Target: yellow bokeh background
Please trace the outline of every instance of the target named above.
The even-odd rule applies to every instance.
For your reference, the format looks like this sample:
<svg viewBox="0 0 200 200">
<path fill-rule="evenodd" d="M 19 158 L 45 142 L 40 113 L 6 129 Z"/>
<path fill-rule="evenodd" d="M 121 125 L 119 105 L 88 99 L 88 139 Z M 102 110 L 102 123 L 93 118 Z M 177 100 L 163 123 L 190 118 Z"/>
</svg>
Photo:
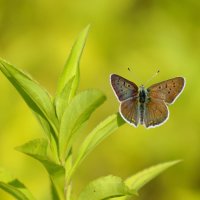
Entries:
<svg viewBox="0 0 200 200">
<path fill-rule="evenodd" d="M 143 83 L 148 79 L 159 69 L 161 73 L 148 84 L 154 83 L 177 76 L 184 76 L 187 81 L 185 90 L 175 104 L 170 107 L 170 118 L 165 124 L 157 128 L 147 130 L 141 126 L 137 129 L 126 124 L 121 127 L 95 149 L 81 165 L 74 178 L 74 195 L 78 194 L 89 181 L 101 176 L 112 174 L 125 178 L 134 173 L 152 165 L 163 162 L 182 158 L 183 162 L 167 171 L 142 189 L 137 200 L 200 200 L 200 116 L 200 58 L 200 0 L 194 0 L 115 0 L 75 0 L 71 1 L 61 0 L 57 1 L 49 0 L 0 0 L 0 56 L 20 68 L 28 72 L 52 94 L 54 94 L 58 78 L 72 45 L 80 31 L 90 22 L 91 28 L 81 62 L 81 78 L 79 91 L 89 88 L 97 88 L 104 92 L 108 100 L 93 114 L 86 129 L 75 146 L 78 147 L 83 138 L 101 121 L 109 115 L 116 112 L 119 105 L 110 87 L 109 78 L 110 73 L 116 73 L 129 79 L 139 84 Z M 35 160 L 14 150 L 14 148 L 30 140 L 43 136 L 42 130 L 30 110 L 19 95 L 2 74 L 0 74 L 0 166 L 7 169 L 27 186 L 37 198 L 42 200 L 50 198 L 50 192 L 48 176 L 43 167 Z M 0 200 L 10 200 L 15 199 L 0 189 Z M 128 66 L 133 72 L 127 71 Z"/>
</svg>

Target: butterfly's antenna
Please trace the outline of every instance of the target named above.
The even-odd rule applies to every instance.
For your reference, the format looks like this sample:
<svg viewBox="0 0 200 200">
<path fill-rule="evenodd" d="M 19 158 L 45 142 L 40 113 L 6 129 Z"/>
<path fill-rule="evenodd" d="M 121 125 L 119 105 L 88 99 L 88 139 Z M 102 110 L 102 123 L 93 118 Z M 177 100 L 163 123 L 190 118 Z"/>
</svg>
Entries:
<svg viewBox="0 0 200 200">
<path fill-rule="evenodd" d="M 141 82 L 135 75 L 134 78 L 137 82 L 141 84 Z M 127 67 L 128 71 L 133 72 L 130 68 L 129 66 L 128 69 Z M 133 73 L 132 72 L 132 74 L 133 74 Z"/>
<path fill-rule="evenodd" d="M 158 70 L 155 74 L 151 75 L 153 76 L 147 80 L 144 85 L 146 85 L 148 83 L 159 74 L 160 70 Z"/>
</svg>

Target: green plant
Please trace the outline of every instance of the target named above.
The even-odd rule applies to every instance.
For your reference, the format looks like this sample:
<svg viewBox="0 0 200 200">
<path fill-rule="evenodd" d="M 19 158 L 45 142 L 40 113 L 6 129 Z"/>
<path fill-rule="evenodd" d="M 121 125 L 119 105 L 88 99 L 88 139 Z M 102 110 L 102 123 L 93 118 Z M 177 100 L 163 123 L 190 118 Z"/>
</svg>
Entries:
<svg viewBox="0 0 200 200">
<path fill-rule="evenodd" d="M 103 93 L 94 89 L 90 89 L 76 94 L 79 82 L 79 63 L 89 29 L 88 25 L 79 36 L 72 49 L 59 80 L 55 97 L 53 97 L 34 80 L 25 73 L 0 58 L 0 69 L 3 73 L 16 89 L 33 112 L 44 130 L 45 138 L 36 139 L 16 148 L 18 150 L 38 160 L 46 169 L 51 180 L 52 200 L 69 200 L 73 199 L 71 194 L 72 190 L 72 184 L 73 176 L 81 163 L 96 146 L 124 123 L 118 113 L 110 116 L 96 126 L 88 135 L 84 140 L 79 148 L 74 150 L 73 145 L 81 132 L 82 128 L 96 108 L 102 104 L 106 99 Z M 163 171 L 180 161 L 173 161 L 155 166 L 130 177 L 124 181 L 120 177 L 112 176 L 105 176 L 93 181 L 86 186 L 78 196 L 78 200 L 92 200 L 109 199 L 114 198 L 118 200 L 125 200 L 132 196 L 137 195 L 138 190 Z M 6 170 L 0 169 L 0 187 L 12 195 L 19 200 L 36 200 L 31 193 L 18 179 L 11 177 Z M 74 151 L 78 152 L 76 157 L 74 157 Z"/>
</svg>

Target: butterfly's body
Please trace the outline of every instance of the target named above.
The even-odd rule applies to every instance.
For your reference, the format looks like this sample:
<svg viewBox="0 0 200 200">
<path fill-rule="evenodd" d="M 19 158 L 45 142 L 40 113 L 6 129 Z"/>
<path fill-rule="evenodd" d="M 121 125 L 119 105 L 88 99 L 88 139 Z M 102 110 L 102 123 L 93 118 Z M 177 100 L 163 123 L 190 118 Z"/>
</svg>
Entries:
<svg viewBox="0 0 200 200">
<path fill-rule="evenodd" d="M 139 117 L 140 115 L 139 119 L 139 123 L 142 124 L 144 123 L 144 119 L 145 103 L 147 103 L 149 100 L 148 93 L 146 89 L 145 90 L 144 86 L 140 86 L 139 88 L 139 92 L 138 101 L 139 102 L 138 107 Z"/>
<path fill-rule="evenodd" d="M 169 113 L 168 109 L 166 104 L 171 104 L 175 101 L 182 91 L 185 85 L 185 81 L 183 77 L 178 77 L 164 81 L 160 83 L 155 84 L 146 89 L 143 85 L 139 87 L 134 83 L 116 74 L 111 74 L 111 84 L 115 94 L 120 102 L 120 109 L 119 111 L 124 120 L 131 124 L 131 125 L 138 126 L 138 124 L 143 124 L 146 128 L 157 126 L 162 124 L 168 119 Z"/>
<path fill-rule="evenodd" d="M 145 106 L 145 104 L 149 102 L 150 100 L 150 98 L 148 96 L 148 92 L 143 85 L 139 87 L 138 90 L 138 95 L 134 96 L 134 100 L 137 100 L 138 102 L 137 109 L 136 107 L 138 114 L 139 112 L 139 123 L 142 124 L 144 123 Z M 130 122 L 131 124 L 131 121 Z"/>
</svg>

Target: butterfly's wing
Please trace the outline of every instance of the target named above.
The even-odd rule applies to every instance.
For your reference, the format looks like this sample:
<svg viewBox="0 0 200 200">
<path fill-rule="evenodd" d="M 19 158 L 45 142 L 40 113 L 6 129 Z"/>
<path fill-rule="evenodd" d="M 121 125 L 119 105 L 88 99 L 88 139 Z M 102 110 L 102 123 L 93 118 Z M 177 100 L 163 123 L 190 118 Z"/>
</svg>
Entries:
<svg viewBox="0 0 200 200">
<path fill-rule="evenodd" d="M 124 120 L 129 123 L 135 126 L 136 128 L 139 122 L 139 110 L 138 99 L 133 97 L 134 98 L 130 98 L 121 102 L 120 109 L 120 113 Z"/>
<path fill-rule="evenodd" d="M 171 79 L 155 84 L 151 86 L 147 89 L 150 99 L 153 98 L 162 100 L 167 103 L 170 104 L 172 104 L 177 98 L 180 95 L 184 88 L 185 84 L 185 79 L 182 77 L 177 77 L 172 79 Z"/>
<path fill-rule="evenodd" d="M 183 77 L 177 77 L 172 79 L 171 79 L 155 84 L 151 86 L 147 89 L 148 93 L 149 100 L 146 104 L 145 102 L 144 119 L 144 124 L 147 128 L 150 127 L 161 125 L 163 123 L 168 119 L 169 113 L 166 103 L 168 104 L 172 104 L 182 92 L 185 84 L 185 81 Z"/>
<path fill-rule="evenodd" d="M 111 74 L 110 79 L 112 88 L 113 88 L 115 94 L 120 102 L 128 99 L 129 98 L 134 97 L 138 95 L 138 88 L 136 84 L 120 76 L 115 74 Z"/>
<path fill-rule="evenodd" d="M 163 100 L 151 98 L 151 100 L 145 104 L 144 115 L 144 124 L 146 128 L 148 128 L 161 125 L 162 124 L 168 119 L 169 113 L 168 109 L 166 105 Z"/>
<path fill-rule="evenodd" d="M 120 102 L 120 107 L 119 111 L 124 120 L 131 124 L 135 126 L 137 126 L 139 121 L 139 116 L 138 93 L 138 88 L 136 84 L 118 75 L 114 74 L 113 73 L 110 77 L 111 85 L 113 89 L 115 94 Z"/>
</svg>

